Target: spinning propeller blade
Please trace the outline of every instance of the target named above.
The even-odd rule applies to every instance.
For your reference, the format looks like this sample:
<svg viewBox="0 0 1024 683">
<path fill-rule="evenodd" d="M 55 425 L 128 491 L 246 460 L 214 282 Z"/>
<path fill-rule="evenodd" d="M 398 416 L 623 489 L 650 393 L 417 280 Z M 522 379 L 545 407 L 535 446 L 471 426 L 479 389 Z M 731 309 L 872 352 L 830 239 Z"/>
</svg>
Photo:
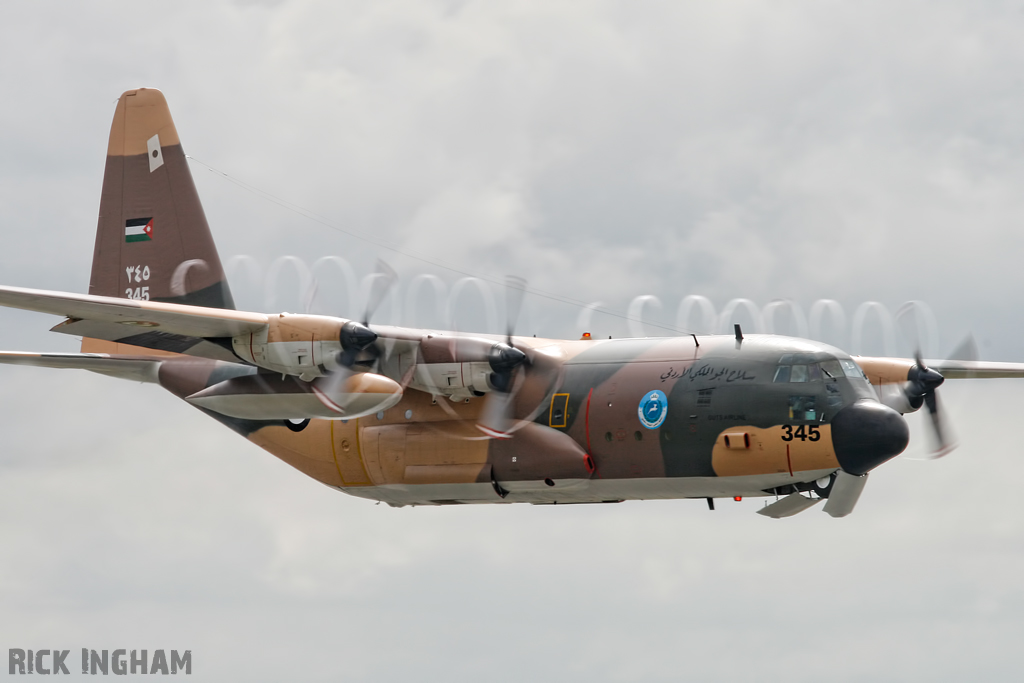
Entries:
<svg viewBox="0 0 1024 683">
<path fill-rule="evenodd" d="M 378 259 L 376 272 L 371 277 L 366 309 L 363 319 L 363 326 L 368 325 L 371 318 L 398 280 L 397 272 L 388 264 L 382 260 Z"/>
<path fill-rule="evenodd" d="M 526 290 L 527 284 L 525 279 L 515 276 L 508 276 L 506 280 L 506 336 L 508 345 L 512 347 L 512 338 L 514 330 L 520 314 L 523 300 Z"/>
<path fill-rule="evenodd" d="M 951 353 L 946 360 L 955 361 L 964 361 L 973 362 L 978 360 L 979 355 L 976 342 L 972 334 L 968 334 L 965 338 Z"/>
<path fill-rule="evenodd" d="M 909 382 L 906 388 L 907 395 L 913 405 L 920 406 L 922 402 L 927 406 L 932 436 L 936 446 L 932 456 L 937 458 L 949 453 L 955 448 L 955 443 L 947 439 L 948 431 L 948 420 L 940 410 L 940 406 L 936 393 L 937 388 L 944 382 L 944 377 L 937 372 L 928 368 L 921 357 L 920 350 L 915 355 L 915 366 L 910 371 L 908 378 Z"/>
<path fill-rule="evenodd" d="M 919 351 L 915 355 L 916 365 L 910 369 L 905 392 L 912 406 L 919 407 L 923 404 L 927 407 L 932 440 L 934 445 L 931 457 L 936 459 L 947 455 L 958 446 L 952 431 L 949 420 L 938 397 L 937 389 L 944 381 L 944 377 L 938 372 L 925 366 Z"/>
<path fill-rule="evenodd" d="M 514 419 L 515 380 L 514 373 L 518 367 L 529 361 L 527 355 L 513 345 L 513 336 L 526 288 L 526 280 L 510 275 L 506 281 L 506 342 L 494 344 L 488 355 L 488 362 L 492 371 L 490 379 L 493 389 L 488 394 L 483 405 L 477 427 L 491 438 L 510 438 Z"/>
<path fill-rule="evenodd" d="M 920 313 L 927 323 L 930 314 L 925 306 L 923 310 L 919 302 L 908 302 L 897 311 L 896 318 L 902 327 L 907 339 L 913 343 L 915 350 L 915 365 L 910 371 L 905 389 L 906 396 L 912 407 L 919 408 L 924 404 L 928 410 L 931 439 L 934 447 L 931 454 L 932 459 L 943 457 L 953 451 L 958 446 L 949 420 L 938 397 L 937 388 L 945 381 L 943 375 L 933 369 L 928 368 L 922 359 L 918 321 Z M 977 348 L 972 336 L 968 336 L 950 355 L 950 360 L 977 360 Z"/>
<path fill-rule="evenodd" d="M 932 392 L 925 396 L 925 404 L 929 411 L 930 423 L 932 425 L 934 446 L 932 454 L 933 459 L 941 458 L 954 450 L 958 444 L 951 431 L 946 413 L 943 409 L 936 393 Z"/>
<path fill-rule="evenodd" d="M 353 368 L 362 353 L 375 349 L 374 345 L 378 337 L 369 327 L 369 321 L 397 281 L 397 273 L 384 261 L 378 259 L 376 272 L 371 277 L 367 299 L 367 303 L 362 322 L 350 321 L 342 326 L 339 337 L 342 349 L 337 358 L 339 368 L 317 382 L 318 395 L 322 394 L 321 401 L 336 401 L 336 397 L 343 396 L 346 383 L 355 372 Z"/>
</svg>

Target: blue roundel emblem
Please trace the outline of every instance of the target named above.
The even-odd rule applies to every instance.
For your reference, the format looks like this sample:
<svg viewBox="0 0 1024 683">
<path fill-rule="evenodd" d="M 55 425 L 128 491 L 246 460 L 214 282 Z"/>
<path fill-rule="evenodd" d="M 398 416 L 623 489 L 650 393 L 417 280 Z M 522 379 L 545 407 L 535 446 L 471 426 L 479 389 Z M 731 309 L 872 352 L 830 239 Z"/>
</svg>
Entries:
<svg viewBox="0 0 1024 683">
<path fill-rule="evenodd" d="M 657 429 L 664 421 L 667 414 L 667 396 L 661 391 L 655 390 L 646 393 L 641 400 L 638 409 L 638 414 L 640 422 L 648 429 Z"/>
</svg>

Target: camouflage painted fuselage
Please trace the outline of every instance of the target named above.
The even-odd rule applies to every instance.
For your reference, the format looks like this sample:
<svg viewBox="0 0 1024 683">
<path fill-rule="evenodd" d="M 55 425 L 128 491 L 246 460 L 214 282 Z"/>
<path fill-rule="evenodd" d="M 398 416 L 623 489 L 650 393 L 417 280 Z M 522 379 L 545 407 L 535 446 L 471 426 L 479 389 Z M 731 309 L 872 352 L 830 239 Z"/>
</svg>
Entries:
<svg viewBox="0 0 1024 683">
<path fill-rule="evenodd" d="M 840 468 L 865 471 L 900 451 L 880 453 L 877 443 L 835 443 L 832 423 L 844 408 L 870 406 L 884 412 L 874 438 L 885 440 L 886 421 L 899 415 L 877 404 L 875 393 L 861 373 L 837 372 L 838 359 L 850 363 L 848 355 L 828 345 L 787 337 L 752 335 L 740 342 L 726 336 L 570 341 L 517 338 L 514 343 L 549 363 L 543 377 L 558 379 L 541 383 L 526 370 L 516 405 L 518 424 L 510 439 L 488 439 L 474 426 L 484 397 L 454 400 L 409 388 L 398 404 L 371 417 L 345 421 L 312 420 L 299 431 L 280 421 L 243 421 L 206 411 L 272 453 L 315 479 L 351 494 L 396 505 L 511 502 L 570 503 L 668 498 L 754 496 L 808 490 Z M 165 361 L 160 372 L 160 383 L 182 398 L 233 375 L 253 373 L 253 368 L 207 360 Z M 664 395 L 645 407 L 650 414 L 643 417 L 641 405 L 657 391 Z"/>
<path fill-rule="evenodd" d="M 830 494 L 831 474 L 841 470 L 851 482 L 904 449 L 909 435 L 900 413 L 879 403 L 860 368 L 839 350 L 809 341 L 770 336 L 559 341 L 529 338 L 503 338 L 364 324 L 335 317 L 237 311 L 170 112 L 160 91 L 142 88 L 125 92 L 117 102 L 109 136 L 89 295 L 0 286 L 0 305 L 64 316 L 54 331 L 82 338 L 82 354 L 0 353 L 0 363 L 87 369 L 134 381 L 155 381 L 311 477 L 351 494 L 396 505 L 501 502 L 560 503 L 616 501 L 628 499 L 770 495 L 812 490 L 822 499 Z M 906 384 L 914 363 L 884 361 L 871 374 L 876 383 Z M 831 513 L 847 514 L 864 484 L 861 479 Z M 314 419 L 335 416 L 370 416 L 356 419 Z M 774 514 L 793 514 L 792 502 Z M 796 496 L 798 508 L 812 499 Z"/>
</svg>

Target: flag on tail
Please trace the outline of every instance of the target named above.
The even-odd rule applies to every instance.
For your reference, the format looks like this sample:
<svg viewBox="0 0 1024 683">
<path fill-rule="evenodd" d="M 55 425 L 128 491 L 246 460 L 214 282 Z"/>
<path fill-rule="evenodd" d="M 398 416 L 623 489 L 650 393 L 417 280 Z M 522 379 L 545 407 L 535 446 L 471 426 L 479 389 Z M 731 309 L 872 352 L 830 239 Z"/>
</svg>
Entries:
<svg viewBox="0 0 1024 683">
<path fill-rule="evenodd" d="M 153 237 L 153 217 L 128 219 L 125 225 L 125 243 L 151 241 Z"/>
</svg>

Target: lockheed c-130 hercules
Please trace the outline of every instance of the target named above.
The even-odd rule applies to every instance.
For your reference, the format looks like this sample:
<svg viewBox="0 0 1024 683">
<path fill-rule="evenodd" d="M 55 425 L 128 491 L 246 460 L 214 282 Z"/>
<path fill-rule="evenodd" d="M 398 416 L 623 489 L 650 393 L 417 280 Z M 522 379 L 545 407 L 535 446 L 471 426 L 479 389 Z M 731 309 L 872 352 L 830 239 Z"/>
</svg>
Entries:
<svg viewBox="0 0 1024 683">
<path fill-rule="evenodd" d="M 852 512 L 871 470 L 904 451 L 910 435 L 902 415 L 926 406 L 940 455 L 954 447 L 935 392 L 945 378 L 1024 377 L 1024 364 L 853 357 L 836 348 L 810 340 L 769 335 L 694 335 L 669 338 L 550 340 L 512 334 L 524 282 L 508 282 L 508 333 L 502 337 L 371 324 L 370 318 L 395 276 L 387 267 L 378 270 L 363 319 L 237 311 L 166 102 L 158 89 L 136 89 L 119 97 L 110 132 L 89 291 L 83 294 L 0 287 L 0 305 L 65 316 L 53 331 L 82 337 L 81 353 L 0 352 L 0 363 L 82 369 L 130 380 L 158 384 L 314 479 L 345 492 L 396 506 L 520 502 L 543 504 L 611 502 L 638 499 L 714 498 L 763 496 L 776 499 L 758 511 L 773 518 L 793 515 L 825 500 L 824 511 L 837 518 Z"/>
</svg>

